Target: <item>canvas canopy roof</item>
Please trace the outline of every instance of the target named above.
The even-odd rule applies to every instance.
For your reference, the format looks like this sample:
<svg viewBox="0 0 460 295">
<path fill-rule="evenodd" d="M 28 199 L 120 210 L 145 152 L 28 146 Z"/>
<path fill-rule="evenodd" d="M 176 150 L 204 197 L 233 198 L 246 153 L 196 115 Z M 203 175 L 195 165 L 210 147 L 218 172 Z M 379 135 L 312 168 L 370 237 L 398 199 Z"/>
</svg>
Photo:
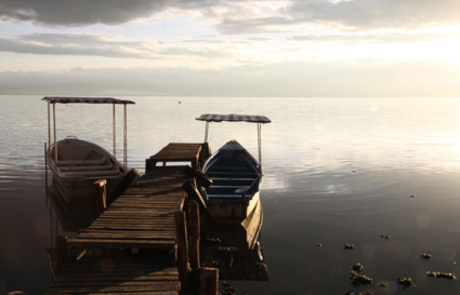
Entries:
<svg viewBox="0 0 460 295">
<path fill-rule="evenodd" d="M 134 104 L 136 103 L 130 100 L 124 100 L 107 97 L 106 98 L 94 97 L 45 97 L 41 100 L 47 101 L 53 104 L 58 103 L 64 103 L 62 104 L 71 103 L 79 103 L 100 104 Z"/>
<path fill-rule="evenodd" d="M 220 122 L 224 121 L 231 122 L 242 122 L 261 123 L 266 124 L 264 123 L 269 123 L 272 121 L 271 120 L 264 116 L 256 115 L 245 115 L 231 114 L 227 115 L 217 114 L 204 114 L 199 117 L 195 119 L 197 120 L 209 122 Z"/>
</svg>

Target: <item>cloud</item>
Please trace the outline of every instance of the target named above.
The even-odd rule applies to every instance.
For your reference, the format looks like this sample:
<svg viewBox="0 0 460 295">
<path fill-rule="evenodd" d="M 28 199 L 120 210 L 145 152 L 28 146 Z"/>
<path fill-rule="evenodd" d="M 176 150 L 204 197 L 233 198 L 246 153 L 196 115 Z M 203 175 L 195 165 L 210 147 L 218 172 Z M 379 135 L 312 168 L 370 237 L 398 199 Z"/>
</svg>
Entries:
<svg viewBox="0 0 460 295">
<path fill-rule="evenodd" d="M 0 4 L 0 17 L 6 20 L 31 21 L 48 26 L 81 26 L 101 23 L 111 25 L 125 23 L 140 18 L 145 18 L 169 8 L 190 9 L 198 9 L 215 5 L 215 1 L 205 0 L 157 0 L 153 1 L 149 0 L 132 0 L 128 1 L 120 0 L 81 0 L 77 1 L 73 0 L 2 0 Z"/>
<path fill-rule="evenodd" d="M 198 70 L 187 68 L 76 68 L 70 71 L 52 72 L 0 72 L 0 88 L 3 94 L 20 93 L 24 94 L 65 95 L 98 95 L 137 94 L 179 96 L 317 96 L 359 97 L 366 96 L 399 97 L 409 96 L 438 97 L 447 96 L 456 97 L 460 95 L 458 64 L 433 62 L 399 62 L 383 64 L 373 60 L 367 60 L 354 63 L 321 62 L 290 62 L 267 65 L 258 65 L 231 67 L 219 70 L 210 69 Z"/>
<path fill-rule="evenodd" d="M 114 41 L 98 35 L 80 34 L 34 34 L 30 35 L 24 35 L 17 38 L 0 38 L 0 51 L 27 54 L 54 55 L 68 55 L 93 56 L 135 58 L 152 58 L 152 51 L 148 43 L 140 42 L 128 42 Z"/>
<path fill-rule="evenodd" d="M 460 24 L 460 2 L 449 0 L 434 1 L 430 0 L 347 0 L 339 1 L 319 0 L 301 1 L 295 0 L 283 7 L 279 7 L 278 11 L 272 11 L 270 15 L 254 14 L 243 18 L 238 13 L 228 14 L 223 19 L 216 27 L 221 34 L 263 33 L 280 31 L 284 27 L 299 25 L 328 25 L 332 27 L 340 26 L 362 30 L 385 28 L 404 29 L 411 29 L 435 25 Z"/>
<path fill-rule="evenodd" d="M 460 9 L 460 2 L 447 0 L 434 1 L 430 0 L 352 0 L 348 1 L 331 2 L 329 1 L 296 1 L 289 7 L 289 14 L 298 22 L 307 22 L 322 21 L 337 22 L 347 26 L 356 27 L 408 27 L 424 25 L 435 23 L 441 24 L 456 23 L 460 21 L 460 16 L 458 12 Z"/>
<path fill-rule="evenodd" d="M 363 29 L 388 28 L 414 28 L 423 26 L 460 23 L 460 2 L 452 0 L 346 0 L 338 1 L 322 0 L 260 1 L 236 1 L 186 0 L 132 0 L 128 1 L 118 0 L 39 0 L 2 0 L 0 6 L 0 19 L 7 20 L 28 21 L 48 26 L 82 26 L 100 23 L 110 25 L 121 24 L 143 18 L 151 17 L 158 13 L 168 11 L 196 11 L 200 17 L 211 19 L 215 22 L 215 28 L 222 34 L 244 34 L 270 32 L 277 32 L 288 26 L 309 24 L 313 26 L 320 24 L 335 25 Z"/>
<path fill-rule="evenodd" d="M 123 41 L 105 36 L 93 34 L 67 34 L 44 33 L 40 34 L 35 34 L 23 35 L 16 38 L 4 38 L 0 37 L 0 51 L 27 54 L 52 55 L 98 56 L 116 58 L 158 59 L 162 56 L 176 56 L 201 57 L 209 59 L 229 57 L 229 54 L 221 50 L 212 50 L 201 47 L 192 49 L 172 46 L 166 47 L 158 45 L 154 42 Z"/>
<path fill-rule="evenodd" d="M 396 32 L 389 32 L 381 33 L 372 31 L 365 34 L 355 33 L 334 34 L 312 35 L 296 35 L 288 38 L 285 40 L 304 42 L 341 42 L 354 44 L 359 43 L 378 43 L 393 44 L 416 43 L 430 42 L 447 40 L 451 38 L 451 36 L 443 34 L 427 33 Z"/>
</svg>

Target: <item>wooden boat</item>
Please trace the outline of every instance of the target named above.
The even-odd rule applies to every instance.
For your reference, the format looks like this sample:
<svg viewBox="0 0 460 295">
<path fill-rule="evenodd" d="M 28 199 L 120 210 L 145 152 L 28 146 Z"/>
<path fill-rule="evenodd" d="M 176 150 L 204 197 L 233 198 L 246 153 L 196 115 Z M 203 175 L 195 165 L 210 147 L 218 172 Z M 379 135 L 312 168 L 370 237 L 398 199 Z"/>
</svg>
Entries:
<svg viewBox="0 0 460 295">
<path fill-rule="evenodd" d="M 67 138 L 57 142 L 57 160 L 53 158 L 55 151 L 56 145 L 52 144 L 48 152 L 49 167 L 53 176 L 53 182 L 64 198 L 70 203 L 88 203 L 93 201 L 95 190 L 93 184 L 94 181 L 101 179 L 107 180 L 107 194 L 113 194 L 115 190 L 128 171 L 119 161 L 106 150 L 95 144 L 75 138 Z"/>
<path fill-rule="evenodd" d="M 234 140 L 229 141 L 216 152 L 207 160 L 202 169 L 203 173 L 212 180 L 212 184 L 207 188 L 202 188 L 201 193 L 206 203 L 207 209 L 210 215 L 216 223 L 238 224 L 242 222 L 259 206 L 260 200 L 260 189 L 263 176 L 261 162 L 261 144 L 260 136 L 261 124 L 271 122 L 266 116 L 229 115 L 206 114 L 196 119 L 206 121 L 206 127 L 205 144 L 207 141 L 207 136 L 209 128 L 209 122 L 219 122 L 224 121 L 235 122 L 239 121 L 257 123 L 258 127 L 259 162 L 240 144 Z"/>
<path fill-rule="evenodd" d="M 41 100 L 48 101 L 48 122 L 49 140 L 47 154 L 47 162 L 53 176 L 53 183 L 67 203 L 94 203 L 94 199 L 96 192 L 93 183 L 98 180 L 106 180 L 106 184 L 107 196 L 112 196 L 115 192 L 122 181 L 127 182 L 124 179 L 128 172 L 127 167 L 127 134 L 126 105 L 135 103 L 133 101 L 110 98 L 74 97 L 45 97 Z M 79 139 L 73 136 L 67 137 L 63 140 L 57 141 L 56 128 L 56 104 L 113 104 L 113 155 L 105 149 L 93 143 Z M 124 163 L 123 165 L 116 159 L 116 132 L 115 105 L 124 105 L 124 129 L 123 149 Z M 53 108 L 54 141 L 52 143 L 51 120 L 51 105 Z"/>
</svg>

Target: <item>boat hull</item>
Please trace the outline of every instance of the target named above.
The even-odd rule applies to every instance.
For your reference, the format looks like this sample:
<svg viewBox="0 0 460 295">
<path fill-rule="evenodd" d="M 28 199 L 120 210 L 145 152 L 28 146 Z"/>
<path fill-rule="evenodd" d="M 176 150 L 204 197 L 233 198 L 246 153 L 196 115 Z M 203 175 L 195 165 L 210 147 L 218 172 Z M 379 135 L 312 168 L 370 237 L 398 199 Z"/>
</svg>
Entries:
<svg viewBox="0 0 460 295">
<path fill-rule="evenodd" d="M 239 224 L 249 217 L 260 201 L 260 188 L 262 176 L 262 172 L 260 166 L 256 160 L 251 156 L 249 152 L 236 141 L 229 141 L 208 159 L 203 168 L 203 173 L 212 180 L 212 186 L 202 190 L 209 214 L 216 223 L 225 224 Z"/>
<path fill-rule="evenodd" d="M 242 222 L 251 215 L 251 214 L 260 202 L 259 192 L 256 195 L 249 199 L 244 199 L 232 202 L 223 202 L 216 200 L 207 200 L 206 202 L 209 214 L 213 219 L 216 223 L 223 224 L 238 224 Z"/>
<path fill-rule="evenodd" d="M 49 167 L 53 176 L 53 183 L 65 200 L 69 203 L 81 204 L 90 203 L 94 203 L 96 192 L 93 184 L 96 180 L 103 179 L 107 180 L 106 190 L 108 196 L 112 195 L 120 183 L 127 173 L 127 170 L 108 151 L 92 143 L 77 139 L 66 139 L 58 142 L 58 150 L 56 156 L 53 144 L 48 151 Z"/>
</svg>

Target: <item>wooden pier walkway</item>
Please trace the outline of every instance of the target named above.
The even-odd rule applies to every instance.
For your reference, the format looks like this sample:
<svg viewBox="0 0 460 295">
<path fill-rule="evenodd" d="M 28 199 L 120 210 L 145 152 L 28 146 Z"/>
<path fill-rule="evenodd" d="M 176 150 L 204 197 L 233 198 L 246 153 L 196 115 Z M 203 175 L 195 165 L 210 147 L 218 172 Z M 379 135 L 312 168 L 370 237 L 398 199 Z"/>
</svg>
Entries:
<svg viewBox="0 0 460 295">
<path fill-rule="evenodd" d="M 183 289 L 185 273 L 190 270 L 188 254 L 187 235 L 184 207 L 186 196 L 182 185 L 186 179 L 183 171 L 185 167 L 155 167 L 156 162 L 189 160 L 195 166 L 199 161 L 201 144 L 175 144 L 166 147 L 168 152 L 167 157 L 152 157 L 146 161 L 146 174 L 107 207 L 89 227 L 79 231 L 77 238 L 69 239 L 62 237 L 57 246 L 58 275 L 45 294 L 146 294 L 166 295 L 177 294 Z M 76 254 L 70 258 L 70 250 Z"/>
</svg>

